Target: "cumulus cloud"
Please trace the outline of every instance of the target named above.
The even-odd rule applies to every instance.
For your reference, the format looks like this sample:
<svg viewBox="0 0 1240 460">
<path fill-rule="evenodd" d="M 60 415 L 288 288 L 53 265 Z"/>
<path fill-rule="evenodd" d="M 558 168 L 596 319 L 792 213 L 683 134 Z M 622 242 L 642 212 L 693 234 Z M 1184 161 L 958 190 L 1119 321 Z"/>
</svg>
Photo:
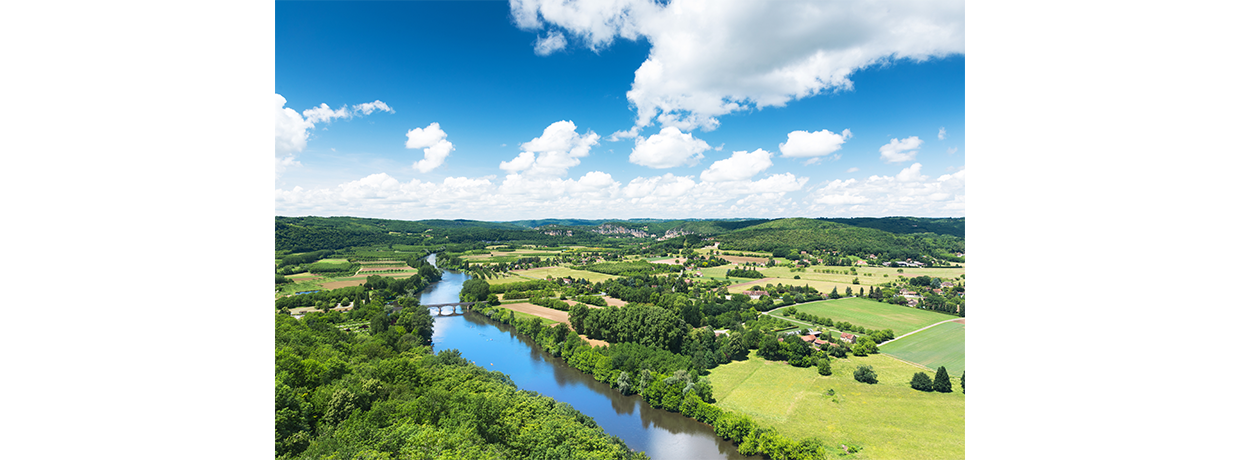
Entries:
<svg viewBox="0 0 1240 460">
<path fill-rule="evenodd" d="M 334 118 L 351 118 L 352 114 L 346 106 L 336 110 L 332 110 L 326 103 L 322 103 L 320 106 L 305 110 L 302 113 L 310 123 L 330 122 Z"/>
<path fill-rule="evenodd" d="M 887 144 L 880 147 L 880 151 L 881 159 L 887 163 L 897 163 L 914 160 L 923 141 L 916 136 L 912 136 L 901 140 L 893 139 Z"/>
<path fill-rule="evenodd" d="M 302 118 L 301 114 L 290 108 L 284 107 L 286 99 L 279 94 L 275 94 L 275 120 L 274 124 L 275 130 L 274 148 L 275 172 L 275 178 L 278 179 L 288 167 L 301 164 L 295 160 L 295 154 L 305 149 L 308 139 L 308 130 L 314 127 L 313 123 Z"/>
<path fill-rule="evenodd" d="M 288 101 L 281 94 L 274 94 L 275 110 L 275 170 L 277 180 L 288 167 L 300 165 L 294 156 L 306 148 L 309 137 L 309 130 L 315 128 L 315 123 L 328 122 L 337 118 L 350 118 L 358 111 L 366 114 L 379 110 L 395 113 L 392 109 L 381 101 L 353 106 L 353 113 L 344 107 L 333 111 L 325 102 L 317 107 L 305 110 L 299 114 L 296 110 L 284 106 Z"/>
<path fill-rule="evenodd" d="M 804 214 L 788 193 L 802 190 L 808 180 L 790 173 L 776 174 L 756 181 L 698 182 L 691 176 L 678 176 L 670 173 L 652 177 L 638 177 L 622 184 L 606 172 L 592 171 L 576 179 L 511 173 L 498 183 L 493 175 L 478 178 L 450 177 L 439 183 L 414 180 L 402 182 L 384 173 L 370 175 L 332 188 L 276 190 L 276 212 L 283 215 L 363 214 L 379 217 L 402 218 L 412 214 L 434 218 L 469 218 L 483 213 L 494 220 L 514 220 L 536 215 L 568 215 L 586 218 L 624 218 L 657 215 L 682 217 L 716 217 L 727 214 L 734 215 L 774 217 Z"/>
<path fill-rule="evenodd" d="M 714 162 L 708 169 L 702 172 L 701 177 L 702 181 L 715 182 L 745 180 L 750 178 L 773 165 L 771 158 L 773 154 L 758 148 L 755 152 L 735 151 L 730 158 Z"/>
<path fill-rule="evenodd" d="M 615 0 L 604 2 L 572 2 L 568 0 L 511 0 L 510 8 L 517 27 L 537 33 L 564 33 L 578 38 L 594 51 L 608 46 L 617 38 L 632 40 L 647 39 L 652 46 L 646 60 L 635 73 L 628 99 L 637 111 L 637 126 L 647 126 L 653 121 L 685 130 L 717 128 L 719 116 L 738 111 L 785 105 L 788 101 L 837 90 L 851 90 L 853 83 L 849 77 L 857 70 L 898 59 L 922 60 L 964 52 L 964 1 L 904 2 L 893 0 L 869 2 L 827 3 L 809 0 L 713 2 L 706 0 Z M 544 45 L 540 37 L 536 50 Z"/>
<path fill-rule="evenodd" d="M 634 148 L 629 158 L 631 163 L 658 169 L 664 169 L 679 166 L 689 166 L 696 165 L 703 157 L 702 153 L 710 148 L 707 143 L 699 139 L 695 139 L 690 133 L 684 132 L 675 127 L 665 127 L 658 133 L 647 138 L 637 137 Z"/>
<path fill-rule="evenodd" d="M 381 111 L 391 113 L 396 113 L 393 109 L 380 100 L 372 102 L 353 105 L 351 108 L 347 106 L 341 106 L 339 109 L 333 110 L 324 102 L 317 107 L 305 110 L 302 113 L 310 123 L 319 123 L 324 122 L 329 123 L 334 119 L 341 118 L 350 119 L 356 116 L 360 116 L 369 115 L 376 111 Z"/>
<path fill-rule="evenodd" d="M 546 56 L 565 48 L 567 44 L 567 42 L 562 33 L 556 31 L 545 37 L 540 36 L 537 40 L 535 46 L 535 54 L 542 56 Z"/>
<path fill-rule="evenodd" d="M 841 133 L 837 134 L 825 129 L 811 133 L 801 130 L 789 132 L 787 141 L 779 146 L 783 157 L 813 157 L 827 155 L 839 150 L 842 146 L 852 135 L 850 130 L 846 129 Z"/>
<path fill-rule="evenodd" d="M 965 171 L 942 175 L 934 179 L 921 174 L 921 164 L 914 164 L 894 176 L 872 176 L 864 180 L 834 180 L 813 191 L 807 199 L 808 209 L 811 213 L 850 216 L 895 215 L 944 216 L 963 216 L 965 200 Z"/>
<path fill-rule="evenodd" d="M 588 156 L 590 149 L 598 143 L 600 136 L 590 131 L 580 134 L 576 132 L 577 128 L 572 121 L 559 121 L 545 128 L 543 134 L 521 145 L 522 152 L 512 160 L 501 162 L 500 167 L 511 174 L 521 173 L 530 176 L 560 177 L 566 175 L 568 169 L 579 164 L 582 157 Z"/>
<path fill-rule="evenodd" d="M 354 112 L 359 112 L 366 116 L 377 110 L 395 114 L 395 111 L 386 104 L 379 100 L 376 101 L 352 106 Z"/>
<path fill-rule="evenodd" d="M 446 140 L 447 134 L 442 130 L 437 122 L 433 122 L 425 128 L 417 128 L 409 130 L 406 135 L 407 139 L 405 147 L 409 149 L 423 148 L 424 158 L 414 163 L 413 167 L 423 173 L 427 173 L 443 164 L 446 158 L 454 148 L 453 144 Z"/>
<path fill-rule="evenodd" d="M 940 140 L 944 140 L 946 136 L 946 132 L 945 127 L 941 127 L 938 133 L 938 139 Z"/>
</svg>

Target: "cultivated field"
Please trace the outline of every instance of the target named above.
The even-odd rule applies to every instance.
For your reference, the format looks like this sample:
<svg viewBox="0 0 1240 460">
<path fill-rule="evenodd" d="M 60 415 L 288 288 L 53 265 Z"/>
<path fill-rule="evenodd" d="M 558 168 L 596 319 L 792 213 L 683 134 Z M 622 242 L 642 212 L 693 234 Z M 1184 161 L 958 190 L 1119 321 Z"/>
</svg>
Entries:
<svg viewBox="0 0 1240 460">
<path fill-rule="evenodd" d="M 870 329 L 891 329 L 898 336 L 941 321 L 959 318 L 948 314 L 889 304 L 864 298 L 845 298 L 844 299 L 817 301 L 795 306 L 798 312 L 804 312 L 826 318 L 830 318 L 835 322 L 844 321 Z M 778 316 L 783 316 L 788 306 L 770 312 Z"/>
<path fill-rule="evenodd" d="M 549 319 L 558 322 L 568 323 L 568 312 L 553 309 L 536 305 L 526 302 L 503 304 L 502 307 L 518 312 L 529 314 L 543 318 Z"/>
<path fill-rule="evenodd" d="M 720 407 L 749 415 L 761 424 L 771 426 L 793 439 L 816 437 L 833 446 L 848 443 L 861 446 L 862 450 L 850 458 L 863 459 L 961 459 L 965 457 L 965 396 L 960 392 L 958 376 L 952 377 L 954 393 L 929 393 L 913 390 L 909 384 L 914 373 L 924 370 L 880 354 L 859 358 L 831 359 L 832 376 L 819 376 L 815 367 L 800 368 L 755 357 L 719 366 L 711 372 L 710 378 Z M 872 365 L 880 382 L 872 385 L 856 382 L 852 372 L 861 364 Z M 834 389 L 835 396 L 828 396 L 826 391 Z"/>
<path fill-rule="evenodd" d="M 923 365 L 932 370 L 936 370 L 941 366 L 945 366 L 950 374 L 958 376 L 965 368 L 965 325 L 957 322 L 950 322 L 935 326 L 907 337 L 884 345 L 880 347 L 880 352 L 907 361 Z"/>
<path fill-rule="evenodd" d="M 510 273 L 524 278 L 513 281 L 523 281 L 544 279 L 548 276 L 555 278 L 571 277 L 575 279 L 586 279 L 592 282 L 597 282 L 609 279 L 618 278 L 617 276 L 581 270 L 576 270 L 564 267 L 545 267 L 526 270 L 519 270 L 511 271 Z M 502 279 L 498 284 L 503 284 Z"/>
</svg>

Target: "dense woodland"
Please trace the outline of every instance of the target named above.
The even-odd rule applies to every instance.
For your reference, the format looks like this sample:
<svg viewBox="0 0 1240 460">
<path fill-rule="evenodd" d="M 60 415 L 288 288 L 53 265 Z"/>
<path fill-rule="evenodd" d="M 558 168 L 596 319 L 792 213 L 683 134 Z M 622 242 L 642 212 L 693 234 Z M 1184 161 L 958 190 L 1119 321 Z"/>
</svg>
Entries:
<svg viewBox="0 0 1240 460">
<path fill-rule="evenodd" d="M 698 247 L 707 237 L 719 241 L 721 250 L 782 252 L 796 254 L 802 251 L 839 257 L 848 256 L 864 258 L 874 254 L 878 262 L 914 260 L 929 264 L 963 261 L 956 254 L 965 252 L 963 233 L 964 219 L 932 219 L 900 217 L 853 219 L 808 219 L 689 221 L 685 220 L 667 221 L 640 220 L 624 221 L 564 221 L 575 225 L 554 224 L 556 230 L 572 230 L 572 236 L 526 225 L 551 221 L 490 222 L 458 220 L 403 221 L 346 217 L 276 217 L 276 251 L 291 253 L 342 249 L 361 246 L 401 245 L 426 251 L 465 252 L 500 243 L 550 246 L 615 244 L 620 241 L 639 244 L 634 253 L 655 254 L 678 252 L 687 247 Z M 624 234 L 603 235 L 594 231 L 602 225 L 638 229 L 655 236 L 665 236 L 670 231 L 677 235 L 661 241 Z"/>
<path fill-rule="evenodd" d="M 395 313 L 382 300 L 369 302 L 350 312 L 311 313 L 299 320 L 284 314 L 275 315 L 275 449 L 277 458 L 366 458 L 559 459 L 644 459 L 646 454 L 631 452 L 621 439 L 605 434 L 591 419 L 566 404 L 531 392 L 519 390 L 506 375 L 470 364 L 453 349 L 431 354 L 428 347 L 434 322 L 426 308 L 405 308 Z M 377 293 L 380 299 L 391 292 L 385 287 L 361 286 L 363 292 Z M 351 332 L 352 328 L 367 328 L 367 333 Z"/>
</svg>

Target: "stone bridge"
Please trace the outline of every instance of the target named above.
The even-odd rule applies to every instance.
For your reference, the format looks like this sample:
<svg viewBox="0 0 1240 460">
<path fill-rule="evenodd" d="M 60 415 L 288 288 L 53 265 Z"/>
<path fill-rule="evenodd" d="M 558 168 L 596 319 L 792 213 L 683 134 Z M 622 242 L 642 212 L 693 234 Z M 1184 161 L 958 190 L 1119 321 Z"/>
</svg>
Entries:
<svg viewBox="0 0 1240 460">
<path fill-rule="evenodd" d="M 434 304 L 426 305 L 419 305 L 422 307 L 438 309 L 437 316 L 444 316 L 463 315 L 465 311 L 471 308 L 475 304 L 481 304 L 486 302 L 459 302 L 457 303 Z M 392 314 L 397 316 L 403 307 L 397 307 L 393 309 Z M 462 307 L 459 312 L 458 307 Z M 445 308 L 449 310 L 445 313 Z"/>
</svg>

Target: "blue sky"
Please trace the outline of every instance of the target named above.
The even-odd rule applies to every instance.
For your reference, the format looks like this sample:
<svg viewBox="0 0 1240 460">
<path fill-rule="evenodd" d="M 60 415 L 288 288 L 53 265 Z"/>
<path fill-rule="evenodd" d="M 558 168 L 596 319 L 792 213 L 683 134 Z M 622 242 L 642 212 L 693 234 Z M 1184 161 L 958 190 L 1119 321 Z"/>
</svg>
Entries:
<svg viewBox="0 0 1240 460">
<path fill-rule="evenodd" d="M 275 2 L 276 215 L 347 215 L 403 219 L 450 218 L 509 220 L 533 218 L 939 216 L 964 216 L 965 147 L 963 3 L 901 5 L 847 4 L 842 8 L 823 8 L 821 2 L 721 2 L 673 1 L 665 5 L 629 0 L 602 7 L 548 0 L 509 2 Z"/>
</svg>

